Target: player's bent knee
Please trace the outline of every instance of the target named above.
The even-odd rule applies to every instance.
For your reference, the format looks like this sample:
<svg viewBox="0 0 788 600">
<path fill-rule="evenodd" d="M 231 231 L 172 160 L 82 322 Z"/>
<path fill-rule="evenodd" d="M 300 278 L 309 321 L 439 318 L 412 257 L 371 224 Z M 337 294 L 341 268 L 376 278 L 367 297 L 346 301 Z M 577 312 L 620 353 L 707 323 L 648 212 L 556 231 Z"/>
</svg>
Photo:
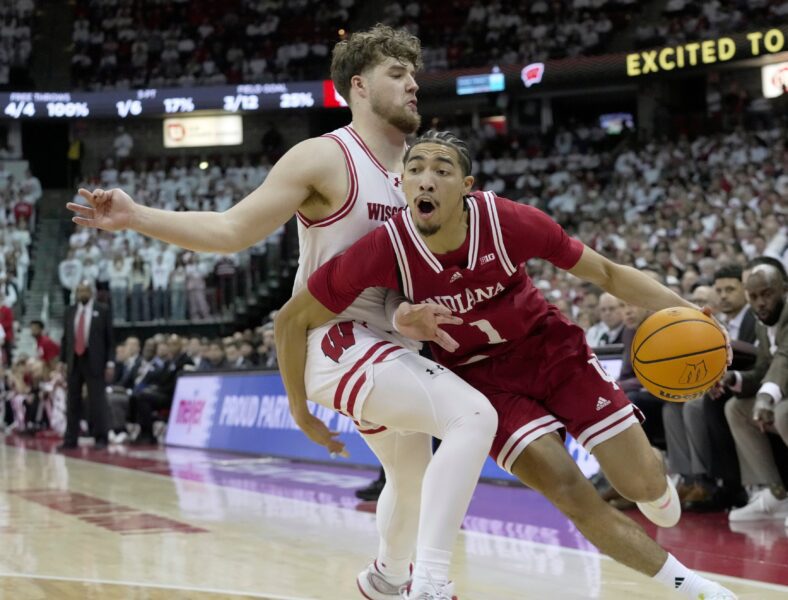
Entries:
<svg viewBox="0 0 788 600">
<path fill-rule="evenodd" d="M 662 472 L 657 470 L 651 470 L 647 473 L 633 473 L 622 482 L 617 482 L 615 486 L 618 492 L 623 496 L 633 502 L 651 502 L 660 498 L 665 492 L 667 488 L 667 481 Z"/>
<path fill-rule="evenodd" d="M 498 415 L 494 408 L 489 404 L 485 397 L 485 404 L 481 406 L 470 415 L 468 417 L 468 424 L 470 429 L 485 447 L 485 452 L 488 452 L 498 428 Z"/>
<path fill-rule="evenodd" d="M 491 438 L 494 436 L 497 431 L 498 425 L 498 413 L 489 403 L 485 397 L 485 403 L 479 407 L 477 418 L 479 422 L 478 427 L 487 435 Z"/>
<path fill-rule="evenodd" d="M 474 435 L 490 439 L 490 442 L 497 431 L 498 423 L 498 415 L 496 410 L 494 409 L 485 396 L 478 394 L 478 396 L 473 402 L 466 406 L 462 412 L 454 416 L 448 424 L 446 428 L 448 432 L 455 430 L 463 430 L 463 435 Z"/>
</svg>

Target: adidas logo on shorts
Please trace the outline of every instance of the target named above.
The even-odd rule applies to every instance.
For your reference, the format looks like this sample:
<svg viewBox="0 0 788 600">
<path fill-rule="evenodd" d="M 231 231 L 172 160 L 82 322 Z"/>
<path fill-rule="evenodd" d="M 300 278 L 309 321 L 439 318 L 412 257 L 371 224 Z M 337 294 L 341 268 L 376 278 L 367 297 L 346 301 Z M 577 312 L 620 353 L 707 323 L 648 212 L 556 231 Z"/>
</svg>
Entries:
<svg viewBox="0 0 788 600">
<path fill-rule="evenodd" d="M 611 404 L 611 401 L 604 398 L 600 396 L 598 399 L 596 406 L 596 410 L 599 411 Z"/>
</svg>

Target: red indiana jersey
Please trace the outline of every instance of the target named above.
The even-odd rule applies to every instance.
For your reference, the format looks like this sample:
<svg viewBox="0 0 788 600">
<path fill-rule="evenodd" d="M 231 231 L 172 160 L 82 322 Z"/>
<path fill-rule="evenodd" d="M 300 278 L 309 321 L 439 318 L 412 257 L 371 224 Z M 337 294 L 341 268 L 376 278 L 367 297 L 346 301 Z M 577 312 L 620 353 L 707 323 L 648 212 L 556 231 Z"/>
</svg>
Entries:
<svg viewBox="0 0 788 600">
<path fill-rule="evenodd" d="M 467 198 L 468 233 L 462 247 L 447 254 L 433 254 L 418 233 L 409 210 L 401 212 L 354 244 L 343 254 L 326 263 L 311 276 L 308 284 L 310 292 L 331 311 L 339 314 L 367 287 L 385 287 L 401 291 L 413 303 L 430 302 L 446 306 L 463 319 L 463 324 L 443 326 L 460 346 L 453 354 L 433 344 L 432 351 L 436 360 L 450 368 L 479 361 L 505 352 L 527 336 L 548 314 L 549 305 L 520 265 L 531 258 L 543 258 L 563 269 L 571 269 L 583 253 L 583 244 L 569 237 L 559 225 L 538 209 L 498 197 L 493 192 L 476 192 Z"/>
</svg>

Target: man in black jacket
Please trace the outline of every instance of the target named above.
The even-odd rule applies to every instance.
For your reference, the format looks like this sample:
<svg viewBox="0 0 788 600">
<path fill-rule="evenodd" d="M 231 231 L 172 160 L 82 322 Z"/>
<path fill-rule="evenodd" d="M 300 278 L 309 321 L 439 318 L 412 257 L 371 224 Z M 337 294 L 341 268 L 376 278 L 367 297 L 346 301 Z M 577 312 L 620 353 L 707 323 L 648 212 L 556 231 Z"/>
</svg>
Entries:
<svg viewBox="0 0 788 600">
<path fill-rule="evenodd" d="M 69 306 L 65 314 L 60 359 L 66 366 L 67 380 L 67 425 L 61 450 L 76 449 L 82 412 L 82 387 L 86 384 L 88 395 L 88 419 L 97 449 L 106 449 L 109 411 L 106 395 L 107 370 L 114 367 L 112 352 L 114 348 L 111 314 L 107 306 L 94 301 L 92 287 L 89 281 L 82 281 L 76 288 L 76 304 Z"/>
<path fill-rule="evenodd" d="M 122 443 L 127 439 L 126 424 L 128 420 L 130 399 L 142 361 L 139 338 L 130 335 L 116 350 L 116 362 L 115 375 L 108 390 L 108 400 L 110 408 L 110 428 L 109 437 L 110 443 Z"/>
<path fill-rule="evenodd" d="M 194 367 L 191 359 L 183 350 L 182 340 L 176 335 L 171 335 L 167 342 L 158 342 L 156 356 L 153 367 L 135 387 L 131 400 L 131 411 L 140 427 L 140 433 L 135 441 L 135 445 L 148 445 L 158 443 L 153 433 L 153 417 L 154 411 L 168 408 L 172 405 L 173 396 L 178 375 L 189 367 Z"/>
</svg>

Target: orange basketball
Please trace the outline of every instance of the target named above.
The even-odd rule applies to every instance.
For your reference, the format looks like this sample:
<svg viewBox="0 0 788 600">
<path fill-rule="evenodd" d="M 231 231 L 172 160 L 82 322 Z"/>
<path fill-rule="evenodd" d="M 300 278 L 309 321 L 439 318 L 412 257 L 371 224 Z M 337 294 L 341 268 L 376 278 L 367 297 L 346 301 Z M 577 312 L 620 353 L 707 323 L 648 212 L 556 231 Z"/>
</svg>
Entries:
<svg viewBox="0 0 788 600">
<path fill-rule="evenodd" d="M 654 395 L 667 401 L 684 402 L 700 397 L 722 377 L 726 369 L 727 357 L 725 338 L 714 320 L 697 310 L 683 307 L 676 307 L 658 311 L 645 320 L 636 331 L 631 350 L 631 359 L 635 374 L 644 387 Z"/>
</svg>

